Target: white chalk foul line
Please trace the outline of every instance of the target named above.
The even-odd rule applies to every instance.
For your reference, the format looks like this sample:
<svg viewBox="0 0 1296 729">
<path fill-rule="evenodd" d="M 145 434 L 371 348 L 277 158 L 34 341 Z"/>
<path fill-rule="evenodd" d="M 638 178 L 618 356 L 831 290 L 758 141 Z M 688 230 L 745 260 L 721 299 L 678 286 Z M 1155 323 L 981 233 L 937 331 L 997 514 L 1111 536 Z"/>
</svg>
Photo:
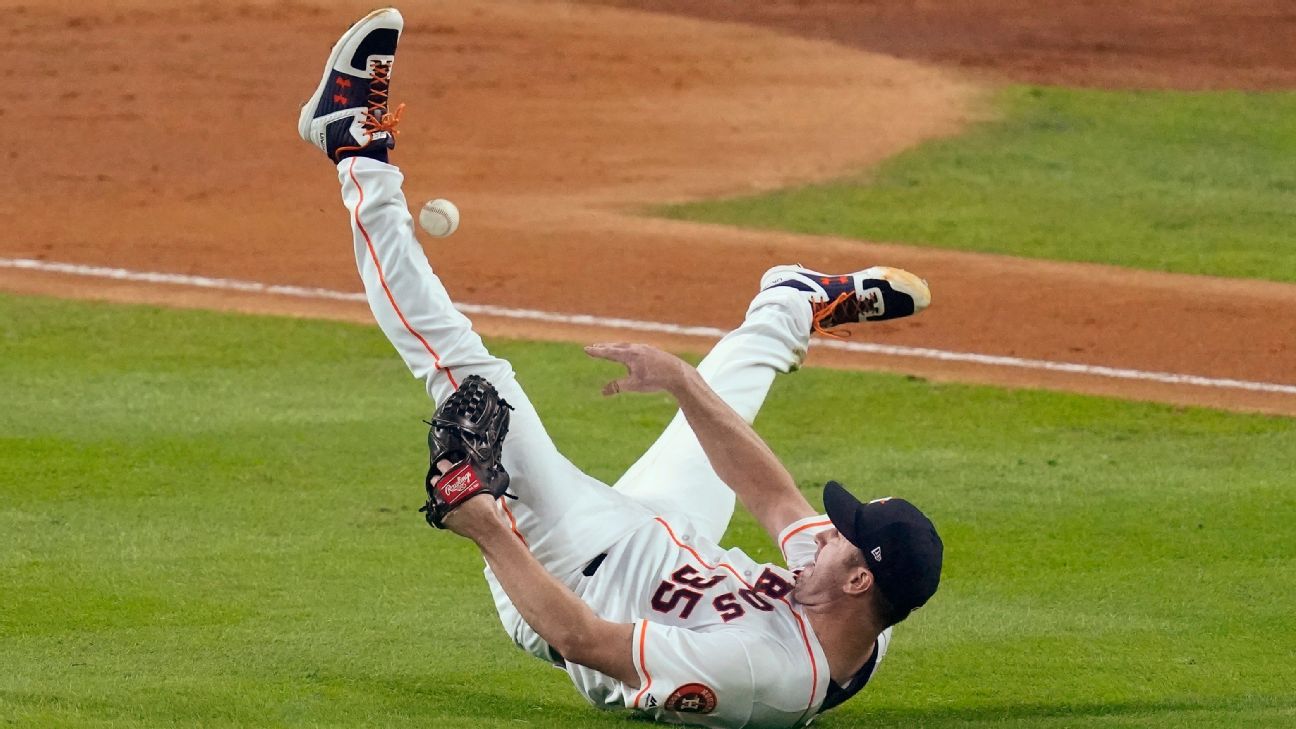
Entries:
<svg viewBox="0 0 1296 729">
<path fill-rule="evenodd" d="M 1067 373 L 1107 378 L 1296 395 L 1296 385 L 1260 382 L 1062 362 L 894 345 L 824 339 L 816 341 L 814 346 L 864 353 Z M 0 258 L 0 268 L 25 269 L 79 276 L 138 282 L 197 287 L 304 298 L 364 302 L 365 294 L 342 292 L 320 288 L 265 284 L 259 282 L 166 273 L 129 271 L 125 269 L 23 259 Z M 456 303 L 456 307 L 464 313 L 570 325 L 579 325 L 717 339 L 728 332 L 720 328 L 614 318 L 584 314 L 571 314 L 477 304 Z"/>
</svg>

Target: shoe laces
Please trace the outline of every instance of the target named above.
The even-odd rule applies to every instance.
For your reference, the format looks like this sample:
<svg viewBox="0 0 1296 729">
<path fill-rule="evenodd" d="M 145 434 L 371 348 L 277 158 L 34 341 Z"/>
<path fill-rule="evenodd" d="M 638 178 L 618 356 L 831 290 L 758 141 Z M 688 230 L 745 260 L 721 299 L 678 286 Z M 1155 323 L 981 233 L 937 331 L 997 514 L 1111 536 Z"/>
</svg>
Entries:
<svg viewBox="0 0 1296 729">
<path fill-rule="evenodd" d="M 398 134 L 397 127 L 405 105 L 399 105 L 394 113 L 388 113 L 389 77 L 392 65 L 388 62 L 374 61 L 367 103 L 368 108 L 362 125 L 369 137 L 380 132 L 386 132 L 393 135 Z"/>
<path fill-rule="evenodd" d="M 861 303 L 853 291 L 840 294 L 833 301 L 812 302 L 812 310 L 813 314 L 812 325 L 814 331 L 835 339 L 844 339 L 849 338 L 850 332 L 842 329 L 830 328 L 824 325 L 834 326 L 858 321 L 862 310 Z M 871 307 L 875 302 L 875 294 L 871 293 L 866 301 Z"/>
<path fill-rule="evenodd" d="M 384 132 L 394 137 L 399 134 L 397 127 L 405 107 L 403 103 L 398 106 L 393 114 L 388 112 L 390 62 L 373 61 L 365 115 L 361 123 L 366 139 L 364 144 L 340 147 L 334 151 L 335 158 L 344 153 L 363 149 L 371 143 L 375 135 Z"/>
<path fill-rule="evenodd" d="M 856 298 L 852 292 L 844 292 L 831 301 L 812 302 L 812 310 L 813 314 L 812 325 L 814 331 L 835 339 L 844 339 L 849 337 L 849 332 L 839 329 L 829 329 L 824 324 L 835 325 L 843 323 L 836 316 L 840 314 L 849 315 L 850 303 Z M 856 301 L 854 307 L 858 312 L 858 305 Z"/>
</svg>

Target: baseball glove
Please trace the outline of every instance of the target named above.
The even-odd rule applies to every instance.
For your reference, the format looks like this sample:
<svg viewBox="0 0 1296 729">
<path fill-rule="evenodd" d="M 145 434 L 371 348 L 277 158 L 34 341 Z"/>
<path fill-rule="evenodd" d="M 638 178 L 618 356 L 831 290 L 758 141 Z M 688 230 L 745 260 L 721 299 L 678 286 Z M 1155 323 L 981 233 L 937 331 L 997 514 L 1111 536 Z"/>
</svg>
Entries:
<svg viewBox="0 0 1296 729">
<path fill-rule="evenodd" d="M 462 382 L 457 391 L 440 403 L 429 425 L 430 468 L 425 482 L 427 500 L 422 509 L 430 526 L 444 529 L 443 519 L 460 504 L 473 496 L 484 493 L 496 498 L 506 495 L 509 477 L 501 462 L 503 442 L 508 430 L 511 406 L 501 398 L 494 386 L 480 376 L 471 375 Z M 443 472 L 437 465 L 443 462 L 451 463 Z"/>
</svg>

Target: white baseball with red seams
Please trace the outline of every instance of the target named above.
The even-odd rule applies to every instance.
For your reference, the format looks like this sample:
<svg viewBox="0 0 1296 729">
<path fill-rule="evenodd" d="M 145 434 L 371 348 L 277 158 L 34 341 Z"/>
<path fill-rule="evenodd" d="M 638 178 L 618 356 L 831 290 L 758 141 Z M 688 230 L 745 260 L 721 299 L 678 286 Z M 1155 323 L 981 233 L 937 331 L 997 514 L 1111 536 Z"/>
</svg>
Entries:
<svg viewBox="0 0 1296 729">
<path fill-rule="evenodd" d="M 539 562 L 605 619 L 634 624 L 632 657 L 641 684 L 635 688 L 580 665 L 565 666 L 578 690 L 599 708 L 631 707 L 661 720 L 717 727 L 804 725 L 816 716 L 831 680 L 823 651 L 805 615 L 789 594 L 793 571 L 812 562 L 817 552 L 813 535 L 830 526 L 825 516 L 791 524 L 779 538 L 787 565 L 761 564 L 741 552 L 717 546 L 734 512 L 735 493 L 718 478 L 683 416 L 678 413 L 658 439 L 612 488 L 579 470 L 556 449 L 508 362 L 493 356 L 449 297 L 416 239 L 397 167 L 364 157 L 351 157 L 337 164 L 343 200 L 350 212 L 356 260 L 368 302 L 379 325 L 414 374 L 437 403 L 454 391 L 463 378 L 476 373 L 491 382 L 514 408 L 502 459 L 518 500 L 499 499 L 501 514 Z M 748 422 L 755 418 L 777 373 L 793 370 L 803 358 L 811 329 L 811 304 L 793 288 L 777 287 L 756 294 L 741 326 L 723 338 L 697 368 L 716 393 Z M 545 661 L 556 660 L 548 645 L 525 624 L 488 569 L 486 573 L 504 629 L 520 647 Z M 890 637 L 888 630 L 878 642 L 879 659 Z"/>
<path fill-rule="evenodd" d="M 438 198 L 426 202 L 420 211 L 418 221 L 423 230 L 435 237 L 448 237 L 456 231 L 460 222 L 460 214 L 458 208 L 451 201 Z"/>
</svg>

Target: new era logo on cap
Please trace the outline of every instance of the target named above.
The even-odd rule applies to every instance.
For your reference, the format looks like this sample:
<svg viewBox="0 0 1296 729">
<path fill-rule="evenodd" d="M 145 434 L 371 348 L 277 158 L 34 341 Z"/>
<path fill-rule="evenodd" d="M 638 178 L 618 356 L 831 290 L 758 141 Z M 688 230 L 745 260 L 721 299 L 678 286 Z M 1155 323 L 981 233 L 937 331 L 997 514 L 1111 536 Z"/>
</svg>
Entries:
<svg viewBox="0 0 1296 729">
<path fill-rule="evenodd" d="M 882 561 L 882 551 L 881 546 L 876 546 L 871 550 L 871 554 L 876 561 Z"/>
</svg>

